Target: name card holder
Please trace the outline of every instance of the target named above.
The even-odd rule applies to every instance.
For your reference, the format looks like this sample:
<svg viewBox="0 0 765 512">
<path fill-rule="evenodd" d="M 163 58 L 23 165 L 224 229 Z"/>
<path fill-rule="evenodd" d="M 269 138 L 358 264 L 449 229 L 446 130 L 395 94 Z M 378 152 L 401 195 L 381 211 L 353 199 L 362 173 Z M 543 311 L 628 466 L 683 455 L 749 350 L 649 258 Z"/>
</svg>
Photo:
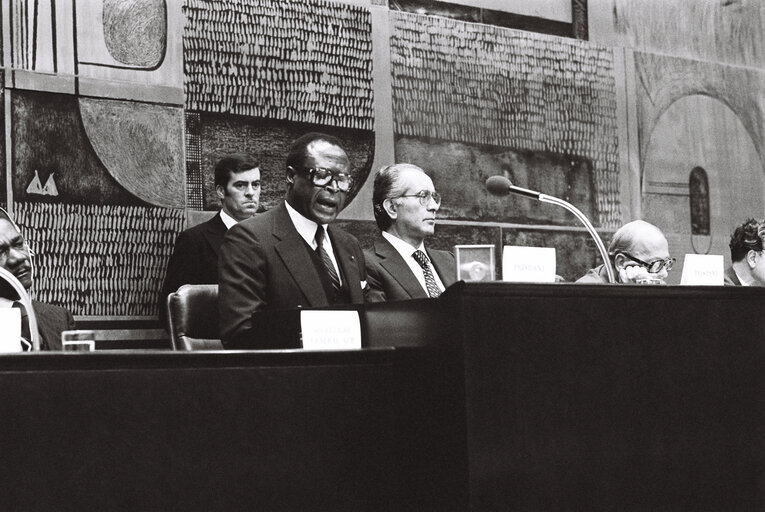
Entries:
<svg viewBox="0 0 765 512">
<path fill-rule="evenodd" d="M 21 335 L 21 313 L 19 309 L 10 307 L 6 308 L 0 308 L 0 353 L 21 352 L 22 350 L 20 339 Z"/>
<path fill-rule="evenodd" d="M 547 248 L 520 246 L 505 246 L 503 252 L 502 269 L 503 281 L 512 282 L 545 283 L 554 283 L 556 274 L 556 254 L 554 248 Z"/>
<path fill-rule="evenodd" d="M 724 259 L 722 255 L 685 254 L 680 285 L 689 285 L 724 286 Z"/>
<path fill-rule="evenodd" d="M 302 310 L 300 316 L 302 347 L 307 350 L 347 350 L 360 349 L 362 345 L 361 326 L 358 312 L 354 310 Z"/>
</svg>

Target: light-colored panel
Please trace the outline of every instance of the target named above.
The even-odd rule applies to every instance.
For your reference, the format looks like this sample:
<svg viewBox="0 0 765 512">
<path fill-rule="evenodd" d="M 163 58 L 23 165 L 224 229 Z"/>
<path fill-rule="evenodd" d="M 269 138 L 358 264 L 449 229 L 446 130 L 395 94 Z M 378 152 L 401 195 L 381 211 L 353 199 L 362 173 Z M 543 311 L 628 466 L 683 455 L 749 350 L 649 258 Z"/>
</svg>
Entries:
<svg viewBox="0 0 765 512">
<path fill-rule="evenodd" d="M 732 230 L 749 217 L 762 218 L 765 211 L 765 172 L 752 139 L 742 122 L 732 110 L 720 101 L 707 96 L 694 95 L 682 98 L 671 105 L 660 118 L 650 136 L 644 167 L 643 211 L 645 219 L 661 227 L 669 237 L 671 252 L 681 260 L 685 253 L 723 254 L 729 263 L 728 241 Z M 691 237 L 690 210 L 688 183 L 690 172 L 697 165 L 705 170 L 709 180 L 711 237 Z M 671 282 L 679 282 L 682 269 L 672 271 Z"/>
<path fill-rule="evenodd" d="M 94 79 L 128 82 L 177 88 L 183 90 L 183 67 L 182 40 L 177 35 L 183 33 L 184 20 L 180 2 L 171 1 L 166 3 L 166 49 L 163 57 L 156 66 L 144 67 L 133 65 L 126 65 L 115 60 L 108 47 L 104 35 L 103 14 L 103 2 L 86 1 L 77 3 L 77 30 L 76 35 L 79 76 Z"/>
<path fill-rule="evenodd" d="M 373 216 L 371 208 L 374 176 L 381 167 L 395 162 L 392 110 L 393 112 L 390 58 L 390 22 L 388 9 L 381 7 L 370 7 L 372 30 L 372 49 L 374 65 L 372 71 L 372 75 L 374 91 L 375 135 L 375 152 L 372 168 L 363 187 L 359 191 L 352 202 L 341 213 L 341 219 L 350 219 L 371 220 Z"/>
<path fill-rule="evenodd" d="M 765 65 L 765 2 L 758 0 L 593 0 L 588 3 L 589 36 L 591 41 L 611 46 L 622 46 L 648 52 L 763 69 Z"/>
<path fill-rule="evenodd" d="M 449 3 L 458 4 L 474 7 L 488 9 L 522 15 L 536 17 L 568 23 L 572 23 L 572 0 L 450 0 Z M 388 0 L 335 0 L 336 2 L 367 7 L 377 5 L 387 4 Z"/>
<path fill-rule="evenodd" d="M 634 56 L 632 50 L 616 48 L 614 52 L 614 72 L 616 83 L 618 143 L 619 154 L 621 213 L 623 223 L 641 218 L 640 179 L 640 168 L 637 117 L 634 99 L 636 90 Z"/>
<path fill-rule="evenodd" d="M 536 0 L 532 1 L 526 0 L 450 0 L 450 3 L 461 4 L 469 6 L 482 8 L 541 18 L 568 23 L 572 23 L 572 4 L 571 0 Z"/>
</svg>

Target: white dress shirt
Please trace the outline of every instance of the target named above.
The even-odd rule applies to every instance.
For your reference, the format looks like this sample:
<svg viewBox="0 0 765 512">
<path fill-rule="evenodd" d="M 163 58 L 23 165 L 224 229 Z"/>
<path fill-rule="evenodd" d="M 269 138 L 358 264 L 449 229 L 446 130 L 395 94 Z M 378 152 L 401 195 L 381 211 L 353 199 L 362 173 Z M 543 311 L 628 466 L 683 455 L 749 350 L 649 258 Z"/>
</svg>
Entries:
<svg viewBox="0 0 765 512">
<path fill-rule="evenodd" d="M 316 250 L 317 246 L 315 239 L 316 232 L 319 225 L 315 222 L 305 217 L 291 206 L 286 200 L 285 205 L 289 215 L 296 229 L 301 237 L 309 244 L 312 249 Z M 331 260 L 341 284 L 342 284 L 342 279 L 338 264 L 334 253 L 330 239 L 326 230 L 327 224 L 321 225 L 325 232 L 323 240 L 323 246 Z"/>
<path fill-rule="evenodd" d="M 402 257 L 412 271 L 415 276 L 427 294 L 427 288 L 423 269 L 418 262 L 414 259 L 413 255 L 415 251 L 420 250 L 427 255 L 427 252 L 424 247 L 424 243 L 420 243 L 419 247 L 414 247 L 408 243 L 391 234 L 386 232 L 382 232 L 382 236 L 391 244 Z M 441 291 L 443 292 L 445 288 L 428 255 L 429 266 L 434 277 L 436 283 Z"/>
<path fill-rule="evenodd" d="M 239 222 L 238 221 L 229 215 L 222 209 L 220 211 L 220 217 L 227 229 L 229 229 Z"/>
</svg>

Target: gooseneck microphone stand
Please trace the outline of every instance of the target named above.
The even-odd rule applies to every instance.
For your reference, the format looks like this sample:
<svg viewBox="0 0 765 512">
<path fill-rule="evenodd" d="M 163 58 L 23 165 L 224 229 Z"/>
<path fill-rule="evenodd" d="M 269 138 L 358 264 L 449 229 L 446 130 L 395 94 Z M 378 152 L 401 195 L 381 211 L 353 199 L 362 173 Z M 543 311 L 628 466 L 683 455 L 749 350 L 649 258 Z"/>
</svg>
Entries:
<svg viewBox="0 0 765 512">
<path fill-rule="evenodd" d="M 576 216 L 584 225 L 595 242 L 602 257 L 609 281 L 609 283 L 615 283 L 615 278 L 614 274 L 607 251 L 601 239 L 593 226 L 581 211 L 567 201 L 535 191 L 515 186 L 505 176 L 492 176 L 487 180 L 486 185 L 487 190 L 493 195 L 502 196 L 512 193 L 535 199 L 542 202 L 554 204 L 564 208 Z"/>
</svg>

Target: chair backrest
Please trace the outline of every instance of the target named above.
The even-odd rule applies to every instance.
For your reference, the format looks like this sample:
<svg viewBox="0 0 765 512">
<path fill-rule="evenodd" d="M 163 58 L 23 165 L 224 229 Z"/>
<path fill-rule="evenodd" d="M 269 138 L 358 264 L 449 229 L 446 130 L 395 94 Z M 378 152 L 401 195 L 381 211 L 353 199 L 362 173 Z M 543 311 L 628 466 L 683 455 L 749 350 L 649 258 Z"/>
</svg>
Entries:
<svg viewBox="0 0 765 512">
<path fill-rule="evenodd" d="M 175 292 L 169 295 L 167 301 L 169 330 L 172 343 L 175 350 L 223 350 L 223 345 L 219 338 L 218 299 L 218 285 L 183 285 Z"/>
</svg>

